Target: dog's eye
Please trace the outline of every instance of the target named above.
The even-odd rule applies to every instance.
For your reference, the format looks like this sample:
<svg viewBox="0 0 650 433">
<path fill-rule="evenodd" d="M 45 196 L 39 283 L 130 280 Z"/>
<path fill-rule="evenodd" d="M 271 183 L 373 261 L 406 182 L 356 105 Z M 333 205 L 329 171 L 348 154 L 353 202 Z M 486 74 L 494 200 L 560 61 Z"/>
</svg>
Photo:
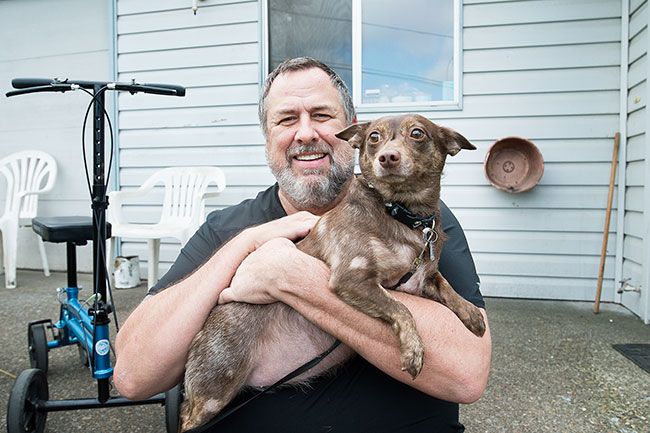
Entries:
<svg viewBox="0 0 650 433">
<path fill-rule="evenodd" d="M 378 143 L 381 137 L 380 133 L 376 131 L 372 131 L 368 136 L 368 141 L 371 143 Z"/>
<path fill-rule="evenodd" d="M 426 136 L 423 130 L 419 128 L 415 128 L 411 131 L 410 136 L 410 137 L 417 140 L 421 140 L 422 139 Z"/>
</svg>

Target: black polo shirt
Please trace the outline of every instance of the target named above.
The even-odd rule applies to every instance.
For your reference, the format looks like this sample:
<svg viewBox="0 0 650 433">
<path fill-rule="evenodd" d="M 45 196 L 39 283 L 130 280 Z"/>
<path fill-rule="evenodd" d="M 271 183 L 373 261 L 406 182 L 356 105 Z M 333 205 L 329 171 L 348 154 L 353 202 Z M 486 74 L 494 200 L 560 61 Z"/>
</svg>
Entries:
<svg viewBox="0 0 650 433">
<path fill-rule="evenodd" d="M 357 356 L 347 362 L 335 374 L 313 379 L 308 387 L 284 387 L 258 398 L 222 420 L 209 431 L 220 432 L 292 432 L 299 433 L 322 432 L 373 432 L 463 432 L 464 428 L 458 419 L 459 406 L 427 395 L 388 376 L 361 357 Z M 278 196 L 278 184 L 260 192 L 255 199 L 246 200 L 235 206 L 210 213 L 206 221 L 185 246 L 171 268 L 148 293 L 154 294 L 192 272 L 211 257 L 214 252 L 243 229 L 286 216 Z M 447 237 L 439 262 L 440 271 L 459 294 L 479 307 L 484 308 L 484 302 L 479 289 L 479 279 L 463 231 L 455 217 L 444 203 L 440 202 L 442 225 Z M 244 401 L 258 391 L 244 390 L 225 410 Z"/>
</svg>

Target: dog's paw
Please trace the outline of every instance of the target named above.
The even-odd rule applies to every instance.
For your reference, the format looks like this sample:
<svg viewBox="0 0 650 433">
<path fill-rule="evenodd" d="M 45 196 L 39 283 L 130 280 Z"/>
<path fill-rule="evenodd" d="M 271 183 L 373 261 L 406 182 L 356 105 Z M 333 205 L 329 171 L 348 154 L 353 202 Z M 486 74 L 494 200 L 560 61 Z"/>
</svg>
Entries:
<svg viewBox="0 0 650 433">
<path fill-rule="evenodd" d="M 198 427 L 206 423 L 218 413 L 225 405 L 224 401 L 222 400 L 210 398 L 190 398 L 182 403 L 180 414 L 180 427 L 179 432 L 184 432 Z"/>
<path fill-rule="evenodd" d="M 401 370 L 409 373 L 412 379 L 415 379 L 419 374 L 422 368 L 424 359 L 424 346 L 419 338 L 402 351 L 401 360 Z"/>
<path fill-rule="evenodd" d="M 480 311 L 477 307 L 473 306 L 466 310 L 463 314 L 459 316 L 459 317 L 466 327 L 473 333 L 479 337 L 483 336 L 486 330 L 484 318 Z"/>
</svg>

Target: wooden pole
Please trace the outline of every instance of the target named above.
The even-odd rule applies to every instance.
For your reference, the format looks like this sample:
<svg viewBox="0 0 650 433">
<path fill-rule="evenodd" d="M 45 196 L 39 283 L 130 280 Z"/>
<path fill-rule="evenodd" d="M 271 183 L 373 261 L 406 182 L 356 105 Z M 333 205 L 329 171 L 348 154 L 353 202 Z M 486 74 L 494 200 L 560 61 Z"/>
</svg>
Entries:
<svg viewBox="0 0 650 433">
<path fill-rule="evenodd" d="M 598 314 L 599 312 L 604 270 L 605 266 L 608 240 L 612 206 L 614 191 L 616 168 L 620 138 L 620 134 L 617 132 L 614 137 L 614 145 L 612 157 L 610 177 L 607 204 L 605 223 L 604 229 L 599 270 L 597 283 L 595 303 L 594 306 L 594 313 Z"/>
</svg>

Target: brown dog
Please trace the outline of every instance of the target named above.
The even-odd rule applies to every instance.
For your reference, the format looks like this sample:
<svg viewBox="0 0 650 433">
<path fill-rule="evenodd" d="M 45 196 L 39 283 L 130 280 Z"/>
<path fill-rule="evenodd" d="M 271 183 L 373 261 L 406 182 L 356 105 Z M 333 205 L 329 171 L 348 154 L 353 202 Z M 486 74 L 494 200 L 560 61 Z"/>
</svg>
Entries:
<svg viewBox="0 0 650 433">
<path fill-rule="evenodd" d="M 424 347 L 409 310 L 385 289 L 391 288 L 423 296 L 447 305 L 475 335 L 482 336 L 485 331 L 483 317 L 479 309 L 458 295 L 437 269 L 444 237 L 438 207 L 441 175 L 447 155 L 455 155 L 462 149 L 476 149 L 471 143 L 458 133 L 439 126 L 416 114 L 396 117 L 384 117 L 373 122 L 353 125 L 338 133 L 337 137 L 346 140 L 360 152 L 359 164 L 362 174 L 354 180 L 348 194 L 338 206 L 323 216 L 307 237 L 297 244 L 300 250 L 324 261 L 331 269 L 330 287 L 348 304 L 389 324 L 399 340 L 402 368 L 415 378 L 422 368 Z M 181 432 L 199 426 L 215 415 L 246 385 L 268 385 L 311 358 L 296 359 L 296 347 L 309 348 L 305 353 L 318 355 L 334 340 L 284 304 L 257 305 L 231 303 L 215 307 L 191 345 L 185 376 L 186 399 L 181 409 Z M 310 372 L 308 376 L 315 376 L 347 359 L 352 352 L 347 348 L 339 348 Z M 304 375 L 294 379 L 294 383 L 306 379 Z M 286 362 L 293 359 L 295 365 Z"/>
</svg>

